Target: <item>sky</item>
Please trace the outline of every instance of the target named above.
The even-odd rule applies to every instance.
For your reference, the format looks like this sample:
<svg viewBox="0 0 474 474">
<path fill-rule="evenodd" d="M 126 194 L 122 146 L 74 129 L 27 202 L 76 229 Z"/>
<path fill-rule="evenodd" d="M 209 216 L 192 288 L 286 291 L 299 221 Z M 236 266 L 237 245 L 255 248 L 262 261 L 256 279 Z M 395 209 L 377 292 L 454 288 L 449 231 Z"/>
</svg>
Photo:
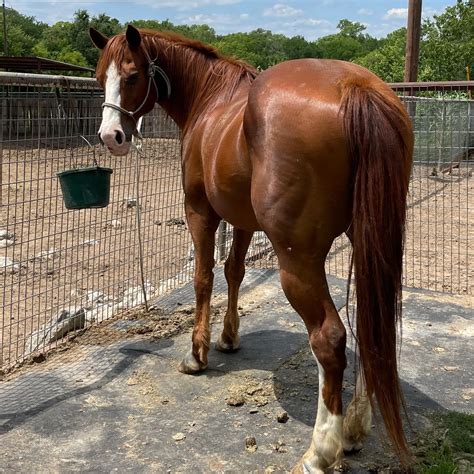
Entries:
<svg viewBox="0 0 474 474">
<path fill-rule="evenodd" d="M 101 0 L 90 1 L 60 0 L 6 0 L 6 5 L 46 23 L 52 24 L 58 21 L 71 21 L 76 10 L 85 9 L 92 15 L 103 13 L 116 18 L 122 23 L 136 19 L 169 20 L 175 24 L 207 24 L 213 27 L 219 35 L 238 31 L 246 32 L 259 28 L 268 29 L 275 33 L 281 33 L 287 36 L 302 35 L 308 40 L 313 40 L 321 36 L 337 32 L 337 22 L 343 18 L 360 22 L 367 26 L 367 33 L 379 38 L 406 24 L 408 0 L 242 0 L 121 0 L 117 1 Z M 446 6 L 455 5 L 455 0 L 423 0 L 423 17 L 429 17 L 443 12 Z"/>
</svg>

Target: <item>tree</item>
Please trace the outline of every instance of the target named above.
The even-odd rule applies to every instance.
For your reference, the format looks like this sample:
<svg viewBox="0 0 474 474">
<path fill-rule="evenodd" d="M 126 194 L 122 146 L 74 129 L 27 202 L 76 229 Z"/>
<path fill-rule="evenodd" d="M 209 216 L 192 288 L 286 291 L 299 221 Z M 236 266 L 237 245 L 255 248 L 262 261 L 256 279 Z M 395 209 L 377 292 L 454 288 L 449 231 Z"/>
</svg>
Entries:
<svg viewBox="0 0 474 474">
<path fill-rule="evenodd" d="M 372 51 L 365 56 L 361 58 L 356 59 L 355 62 L 369 69 L 387 82 L 401 82 L 404 78 L 404 67 L 406 39 L 406 28 L 401 28 L 389 34 L 385 40 L 382 46 L 377 49 Z"/>
<path fill-rule="evenodd" d="M 217 36 L 215 30 L 211 27 L 207 25 L 203 24 L 204 25 L 192 25 L 182 30 L 177 30 L 186 36 L 190 38 L 196 39 L 201 41 L 205 43 L 212 44 L 217 40 Z"/>
<path fill-rule="evenodd" d="M 471 71 L 474 70 L 474 4 L 473 0 L 467 1 L 457 0 L 455 5 L 446 8 L 445 12 L 440 15 L 435 15 L 432 20 L 428 19 L 424 21 L 422 31 L 422 40 L 420 50 L 420 59 L 419 76 L 420 80 L 461 80 L 466 79 L 466 67 L 470 65 Z"/>
<path fill-rule="evenodd" d="M 71 64 L 82 66 L 88 66 L 87 60 L 84 57 L 79 51 L 75 51 L 68 48 L 62 49 L 57 58 L 57 60 L 65 62 Z"/>
<path fill-rule="evenodd" d="M 41 40 L 33 47 L 33 53 L 36 55 L 56 59 L 61 52 L 63 50 L 67 48 L 71 49 L 72 25 L 70 22 L 57 22 L 42 33 Z"/>
<path fill-rule="evenodd" d="M 287 59 L 310 58 L 314 58 L 319 57 L 319 50 L 315 47 L 314 43 L 307 42 L 302 36 L 295 36 L 290 38 L 285 38 L 283 45 L 283 50 Z"/>
<path fill-rule="evenodd" d="M 216 41 L 215 46 L 222 54 L 244 60 L 257 67 L 261 64 L 261 55 L 255 52 L 250 39 L 247 33 L 234 33 L 225 36 Z"/>
<path fill-rule="evenodd" d="M 366 26 L 359 22 L 353 22 L 347 19 L 343 19 L 338 22 L 337 28 L 340 30 L 340 34 L 344 36 L 349 36 L 355 38 L 359 38 L 362 36 L 361 33 L 366 30 Z"/>
<path fill-rule="evenodd" d="M 288 58 L 285 51 L 285 43 L 287 38 L 282 35 L 274 34 L 270 31 L 262 29 L 258 29 L 248 33 L 236 33 L 227 35 L 216 41 L 215 45 L 223 54 L 240 58 L 261 69 L 265 69 Z"/>
<path fill-rule="evenodd" d="M 9 51 L 9 55 L 31 55 L 33 47 L 39 40 L 44 30 L 48 28 L 47 24 L 38 21 L 33 17 L 24 15 L 11 8 L 6 8 L 7 38 L 8 47 Z M 0 22 L 0 49 L 3 53 L 4 44 L 3 43 L 3 22 Z"/>
<path fill-rule="evenodd" d="M 347 19 L 343 19 L 339 21 L 337 28 L 340 30 L 338 33 L 326 36 L 316 40 L 315 45 L 319 57 L 337 59 L 351 61 L 363 56 L 375 49 L 380 45 L 380 41 L 364 33 L 366 26 L 358 22 L 353 22 Z"/>
</svg>

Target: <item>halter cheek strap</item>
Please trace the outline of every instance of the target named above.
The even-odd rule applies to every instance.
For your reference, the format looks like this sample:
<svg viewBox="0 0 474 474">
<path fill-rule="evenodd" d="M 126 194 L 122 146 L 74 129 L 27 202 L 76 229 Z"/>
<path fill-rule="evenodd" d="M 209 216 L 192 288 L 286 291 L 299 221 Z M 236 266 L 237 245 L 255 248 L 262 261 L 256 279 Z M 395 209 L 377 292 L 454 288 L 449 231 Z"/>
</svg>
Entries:
<svg viewBox="0 0 474 474">
<path fill-rule="evenodd" d="M 144 99 L 138 108 L 134 111 L 129 111 L 116 104 L 106 102 L 102 103 L 102 108 L 109 107 L 131 118 L 135 124 L 135 129 L 132 134 L 141 138 L 139 131 L 138 132 L 137 120 L 135 116 L 144 106 L 148 99 L 150 94 L 152 84 L 154 85 L 156 92 L 156 101 L 159 97 L 159 91 L 154 79 L 156 74 L 159 74 L 163 80 L 166 86 L 166 98 L 169 98 L 171 94 L 171 84 L 168 77 L 162 68 L 155 64 L 156 58 L 152 61 L 147 50 L 143 47 L 144 54 L 148 61 L 148 66 L 147 75 L 149 79 L 148 82 L 147 91 Z"/>
</svg>

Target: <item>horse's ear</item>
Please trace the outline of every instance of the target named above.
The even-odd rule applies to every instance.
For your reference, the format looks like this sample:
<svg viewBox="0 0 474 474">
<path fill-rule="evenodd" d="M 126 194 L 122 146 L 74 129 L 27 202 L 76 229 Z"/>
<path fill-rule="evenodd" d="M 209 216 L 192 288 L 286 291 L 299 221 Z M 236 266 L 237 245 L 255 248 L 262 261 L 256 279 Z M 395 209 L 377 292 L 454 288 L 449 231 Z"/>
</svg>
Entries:
<svg viewBox="0 0 474 474">
<path fill-rule="evenodd" d="M 138 49 L 141 43 L 141 37 L 140 33 L 137 28 L 131 25 L 127 26 L 126 34 L 126 38 L 130 49 Z"/>
<path fill-rule="evenodd" d="M 93 27 L 89 27 L 89 34 L 92 41 L 96 47 L 102 50 L 106 45 L 109 40 L 109 38 L 105 36 Z"/>
</svg>

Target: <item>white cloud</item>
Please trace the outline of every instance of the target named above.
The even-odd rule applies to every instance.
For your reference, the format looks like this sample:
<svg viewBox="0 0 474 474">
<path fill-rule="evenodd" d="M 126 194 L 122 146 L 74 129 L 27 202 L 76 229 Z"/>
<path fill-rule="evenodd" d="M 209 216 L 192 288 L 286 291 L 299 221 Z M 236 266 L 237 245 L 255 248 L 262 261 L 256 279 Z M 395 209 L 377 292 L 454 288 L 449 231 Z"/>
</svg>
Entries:
<svg viewBox="0 0 474 474">
<path fill-rule="evenodd" d="M 386 14 L 383 18 L 386 19 L 395 20 L 402 19 L 406 19 L 408 15 L 408 8 L 393 8 L 389 10 L 388 10 Z"/>
<path fill-rule="evenodd" d="M 320 20 L 309 18 L 302 18 L 300 19 L 296 19 L 293 21 L 285 23 L 285 25 L 292 26 L 301 26 L 299 25 L 308 26 L 327 26 L 331 25 L 331 23 L 325 20 Z"/>
<path fill-rule="evenodd" d="M 231 5 L 241 3 L 242 0 L 135 0 L 133 3 L 144 5 L 157 9 L 169 8 L 173 8 L 179 11 L 193 10 L 196 9 L 209 6 L 220 6 Z"/>
<path fill-rule="evenodd" d="M 293 17 L 302 15 L 304 12 L 300 9 L 296 9 L 288 5 L 282 4 L 276 4 L 272 7 L 264 10 L 263 14 L 264 16 L 281 17 Z"/>
<path fill-rule="evenodd" d="M 311 18 L 296 18 L 287 18 L 286 21 L 276 21 L 267 25 L 268 28 L 273 32 L 283 34 L 289 37 L 297 35 L 301 35 L 310 41 L 314 40 L 319 37 L 336 32 L 336 26 L 327 20 L 322 20 Z"/>
<path fill-rule="evenodd" d="M 444 11 L 442 10 L 436 9 L 429 7 L 427 7 L 422 9 L 422 15 L 424 18 L 428 17 L 432 17 L 432 16 L 441 14 Z"/>
<path fill-rule="evenodd" d="M 213 13 L 209 14 L 197 14 L 186 17 L 181 19 L 181 23 L 186 24 L 207 24 L 212 26 L 218 30 L 221 29 L 227 31 L 232 29 L 228 26 L 234 26 L 238 29 L 241 27 L 238 25 L 245 25 L 241 22 L 245 22 L 249 18 L 249 14 L 244 14 L 237 17 L 233 15 L 223 14 L 216 14 Z"/>
</svg>

